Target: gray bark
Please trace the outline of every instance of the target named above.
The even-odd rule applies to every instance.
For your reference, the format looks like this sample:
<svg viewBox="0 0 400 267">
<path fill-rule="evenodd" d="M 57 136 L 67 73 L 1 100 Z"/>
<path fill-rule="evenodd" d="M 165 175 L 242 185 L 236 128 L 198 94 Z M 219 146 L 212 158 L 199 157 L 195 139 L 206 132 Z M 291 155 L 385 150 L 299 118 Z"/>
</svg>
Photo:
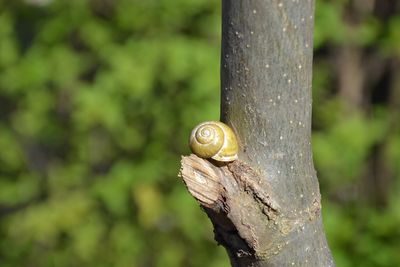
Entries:
<svg viewBox="0 0 400 267">
<path fill-rule="evenodd" d="M 321 218 L 319 185 L 313 165 L 311 146 L 311 85 L 314 0 L 223 0 L 222 11 L 221 98 L 221 120 L 232 126 L 237 135 L 240 145 L 239 160 L 225 165 L 220 165 L 192 156 L 183 158 L 181 174 L 190 192 L 200 203 L 212 221 L 215 229 L 216 240 L 226 248 L 233 266 L 263 266 L 267 267 L 296 266 L 317 267 L 334 266 L 331 254 L 326 241 Z"/>
</svg>

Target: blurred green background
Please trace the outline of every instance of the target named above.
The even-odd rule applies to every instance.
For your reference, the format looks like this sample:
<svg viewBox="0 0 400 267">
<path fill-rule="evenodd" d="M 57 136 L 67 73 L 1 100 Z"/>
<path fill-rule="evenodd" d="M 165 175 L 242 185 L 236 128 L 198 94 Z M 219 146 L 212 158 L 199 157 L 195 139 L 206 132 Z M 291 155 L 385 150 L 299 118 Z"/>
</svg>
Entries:
<svg viewBox="0 0 400 267">
<path fill-rule="evenodd" d="M 0 267 L 30 266 L 163 267 L 188 266 L 229 267 L 225 251 L 214 243 L 211 224 L 177 177 L 180 155 L 189 153 L 186 140 L 192 126 L 203 120 L 218 120 L 219 113 L 220 2 L 203 0 L 0 0 Z M 393 267 L 400 266 L 400 16 L 400 1 L 379 0 L 318 0 L 316 9 L 314 82 L 313 149 L 323 198 L 325 229 L 338 266 Z"/>
</svg>

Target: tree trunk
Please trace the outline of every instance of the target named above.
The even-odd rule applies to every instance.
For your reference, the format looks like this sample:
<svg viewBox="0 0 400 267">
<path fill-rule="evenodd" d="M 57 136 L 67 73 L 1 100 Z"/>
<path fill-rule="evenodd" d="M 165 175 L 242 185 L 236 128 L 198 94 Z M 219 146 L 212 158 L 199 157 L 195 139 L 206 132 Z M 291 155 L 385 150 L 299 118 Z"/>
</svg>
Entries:
<svg viewBox="0 0 400 267">
<path fill-rule="evenodd" d="M 236 133 L 240 144 L 239 160 L 223 165 L 193 156 L 183 157 L 181 173 L 190 193 L 198 200 L 212 221 L 215 229 L 216 240 L 226 248 L 233 266 L 298 266 L 315 267 L 334 266 L 330 251 L 326 241 L 321 218 L 321 206 L 318 182 L 313 165 L 311 147 L 311 90 L 313 23 L 314 0 L 223 0 L 222 11 L 221 100 L 221 120 L 230 125 Z"/>
</svg>

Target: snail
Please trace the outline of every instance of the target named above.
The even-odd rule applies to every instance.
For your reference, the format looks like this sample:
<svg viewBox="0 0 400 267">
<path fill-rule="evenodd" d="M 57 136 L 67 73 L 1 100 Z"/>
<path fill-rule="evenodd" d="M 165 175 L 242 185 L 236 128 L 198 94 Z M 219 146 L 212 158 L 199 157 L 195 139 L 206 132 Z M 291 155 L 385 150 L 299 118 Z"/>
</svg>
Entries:
<svg viewBox="0 0 400 267">
<path fill-rule="evenodd" d="M 202 158 L 210 158 L 219 161 L 226 162 L 233 161 L 237 159 L 238 147 L 238 143 L 235 134 L 231 128 L 227 125 L 221 122 L 215 121 L 209 121 L 198 124 L 192 131 L 190 136 L 189 145 L 193 153 Z"/>
</svg>

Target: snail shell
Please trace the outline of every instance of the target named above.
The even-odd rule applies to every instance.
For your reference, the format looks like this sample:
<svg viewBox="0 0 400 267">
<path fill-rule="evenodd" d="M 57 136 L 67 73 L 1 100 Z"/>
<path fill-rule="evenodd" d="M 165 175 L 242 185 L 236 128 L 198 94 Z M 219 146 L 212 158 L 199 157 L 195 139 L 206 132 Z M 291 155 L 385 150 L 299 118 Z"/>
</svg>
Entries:
<svg viewBox="0 0 400 267">
<path fill-rule="evenodd" d="M 238 143 L 235 134 L 231 128 L 225 124 L 221 122 L 215 121 L 207 121 L 209 122 L 204 122 L 196 126 L 192 131 L 190 137 L 189 144 L 191 149 L 193 153 L 202 158 L 211 158 L 215 160 L 225 162 L 229 161 L 233 161 L 237 159 L 238 147 Z"/>
</svg>

